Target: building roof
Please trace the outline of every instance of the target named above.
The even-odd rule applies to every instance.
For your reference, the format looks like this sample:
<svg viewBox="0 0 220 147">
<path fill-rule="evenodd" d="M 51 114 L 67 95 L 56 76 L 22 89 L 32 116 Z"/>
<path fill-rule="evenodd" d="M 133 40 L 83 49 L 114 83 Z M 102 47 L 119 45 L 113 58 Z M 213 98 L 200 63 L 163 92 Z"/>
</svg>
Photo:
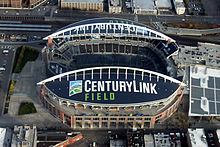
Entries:
<svg viewBox="0 0 220 147">
<path fill-rule="evenodd" d="M 156 147 L 165 147 L 168 146 L 166 147 L 171 146 L 170 139 L 171 141 L 171 138 L 169 134 L 159 133 L 158 134 L 154 134 L 154 143 Z"/>
<path fill-rule="evenodd" d="M 102 104 L 107 106 L 111 105 L 115 106 L 120 105 L 120 106 L 129 104 L 136 105 L 142 105 L 145 103 L 153 101 L 157 101 L 168 98 L 178 89 L 181 84 L 181 82 L 175 79 L 165 75 L 151 71 L 134 68 L 122 67 L 95 67 L 97 68 L 92 68 L 77 70 L 61 74 L 58 75 L 45 80 L 37 84 L 43 84 L 53 93 L 58 97 L 64 99 L 72 100 L 74 102 L 89 104 Z M 109 72 L 101 72 L 103 71 L 111 71 Z M 125 73 L 120 73 L 124 70 Z M 125 72 L 126 69 L 130 71 Z"/>
<path fill-rule="evenodd" d="M 4 142 L 6 133 L 6 128 L 0 128 L 0 146 L 3 147 L 4 146 Z"/>
<path fill-rule="evenodd" d="M 126 145 L 126 141 L 122 139 L 113 139 L 115 140 L 110 140 L 110 147 L 125 147 Z"/>
<path fill-rule="evenodd" d="M 124 35 L 122 34 L 129 35 L 136 35 L 149 37 L 153 37 L 154 39 L 170 41 L 170 42 L 174 42 L 176 41 L 169 37 L 164 34 L 144 25 L 130 20 L 113 18 L 96 18 L 94 19 L 90 19 L 71 24 L 62 28 L 58 30 L 52 34 L 44 38 L 44 40 L 46 40 L 50 37 L 52 38 L 78 35 L 93 34 L 108 34 L 108 35 L 113 34 L 117 34 Z"/>
<path fill-rule="evenodd" d="M 36 126 L 33 126 L 33 128 L 29 126 L 14 126 L 14 129 L 12 139 L 12 147 L 17 147 L 18 145 L 27 146 L 36 146 L 33 144 L 37 143 L 35 141 L 36 137 L 35 139 L 36 131 L 37 131 Z"/>
<path fill-rule="evenodd" d="M 110 0 L 109 2 L 110 6 L 117 7 L 121 6 L 121 0 Z"/>
<path fill-rule="evenodd" d="M 217 129 L 216 132 L 218 139 L 219 144 L 220 142 L 220 129 Z"/>
<path fill-rule="evenodd" d="M 78 3 L 103 3 L 103 0 L 62 0 L 62 2 L 72 2 L 75 3 L 73 2 Z"/>
<path fill-rule="evenodd" d="M 188 131 L 190 139 L 190 140 L 192 147 L 208 147 L 207 140 L 206 142 L 206 137 L 204 131 L 204 129 L 202 128 L 197 128 L 195 129 L 189 128 Z"/>
<path fill-rule="evenodd" d="M 148 147 L 154 147 L 154 142 L 153 135 L 151 134 L 145 134 L 144 137 L 145 146 Z"/>
<path fill-rule="evenodd" d="M 171 1 L 169 0 L 157 0 L 156 4 L 155 1 L 156 0 L 133 0 L 133 9 L 137 9 L 150 10 L 155 10 L 156 8 L 156 7 L 171 8 L 172 6 Z"/>
<path fill-rule="evenodd" d="M 142 27 L 146 27 L 145 25 L 129 20 L 124 19 L 110 18 L 92 18 L 94 19 L 89 19 L 77 22 L 66 26 L 56 31 L 57 32 L 58 32 L 65 29 L 73 27 L 78 26 L 89 24 L 94 24 L 98 23 L 100 24 L 105 23 L 109 23 L 113 22 L 116 23 L 114 22 L 129 24 L 136 25 Z"/>
<path fill-rule="evenodd" d="M 172 8 L 171 0 L 157 0 L 157 7 L 170 8 Z M 153 1 L 155 0 L 151 0 Z"/>
<path fill-rule="evenodd" d="M 139 9 L 150 10 L 154 10 L 155 9 L 154 2 L 153 0 L 133 0 L 132 3 L 133 1 L 133 6 L 132 4 L 133 9 Z"/>
<path fill-rule="evenodd" d="M 190 102 L 189 115 L 192 116 L 220 116 L 220 70 L 200 65 L 190 66 Z"/>
</svg>

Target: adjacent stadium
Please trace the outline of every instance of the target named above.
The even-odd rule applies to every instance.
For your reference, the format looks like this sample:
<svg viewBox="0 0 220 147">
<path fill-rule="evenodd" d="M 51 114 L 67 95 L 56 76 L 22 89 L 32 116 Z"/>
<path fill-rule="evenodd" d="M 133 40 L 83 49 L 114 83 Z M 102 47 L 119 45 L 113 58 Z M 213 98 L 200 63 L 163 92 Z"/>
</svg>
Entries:
<svg viewBox="0 0 220 147">
<path fill-rule="evenodd" d="M 184 82 L 182 83 L 183 77 L 178 77 L 177 73 L 178 69 L 172 57 L 178 53 L 178 46 L 173 39 L 147 26 L 133 21 L 113 18 L 98 18 L 96 19 L 91 19 L 74 23 L 63 28 L 44 38 L 44 40 L 48 40 L 48 45 L 43 50 L 45 57 L 48 78 L 38 83 L 40 98 L 46 109 L 54 116 L 70 127 L 79 129 L 90 128 L 153 128 L 158 123 L 166 119 L 174 113 L 180 103 L 183 93 Z"/>
</svg>

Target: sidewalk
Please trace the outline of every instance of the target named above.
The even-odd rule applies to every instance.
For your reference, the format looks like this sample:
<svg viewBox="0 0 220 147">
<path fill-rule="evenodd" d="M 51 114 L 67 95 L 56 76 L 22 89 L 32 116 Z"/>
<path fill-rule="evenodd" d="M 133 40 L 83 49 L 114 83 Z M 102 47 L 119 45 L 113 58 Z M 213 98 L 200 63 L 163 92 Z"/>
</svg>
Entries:
<svg viewBox="0 0 220 147">
<path fill-rule="evenodd" d="M 38 99 L 38 94 L 37 87 L 36 83 L 40 81 L 45 78 L 45 67 L 40 54 L 37 60 L 33 62 L 28 62 L 23 69 L 21 73 L 15 75 L 16 84 L 15 85 L 14 92 L 10 99 L 8 114 L 6 114 L 0 117 L 0 127 L 12 127 L 15 125 L 31 125 L 35 124 L 38 128 L 64 128 L 66 127 L 55 118 L 45 109 L 41 103 L 39 97 Z M 32 102 L 34 105 L 38 113 L 22 115 L 18 115 L 18 113 L 19 107 L 22 102 Z"/>
</svg>

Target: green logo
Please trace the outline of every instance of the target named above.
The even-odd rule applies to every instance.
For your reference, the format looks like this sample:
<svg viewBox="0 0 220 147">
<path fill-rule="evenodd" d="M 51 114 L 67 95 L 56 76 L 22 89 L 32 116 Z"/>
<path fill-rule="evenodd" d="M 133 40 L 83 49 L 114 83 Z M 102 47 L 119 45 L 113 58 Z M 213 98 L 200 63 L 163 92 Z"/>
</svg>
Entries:
<svg viewBox="0 0 220 147">
<path fill-rule="evenodd" d="M 76 95 L 74 94 L 82 93 L 82 81 L 70 81 L 69 90 L 69 96 Z"/>
</svg>

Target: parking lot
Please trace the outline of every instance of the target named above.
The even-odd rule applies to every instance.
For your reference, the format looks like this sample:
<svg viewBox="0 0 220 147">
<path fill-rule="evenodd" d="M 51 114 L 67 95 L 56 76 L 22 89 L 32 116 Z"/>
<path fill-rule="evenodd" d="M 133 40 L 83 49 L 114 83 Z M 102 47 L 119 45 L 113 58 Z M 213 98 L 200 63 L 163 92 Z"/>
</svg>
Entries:
<svg viewBox="0 0 220 147">
<path fill-rule="evenodd" d="M 198 0 L 189 0 L 187 4 L 188 11 L 190 15 L 204 15 L 204 11 L 205 13 L 202 3 Z"/>
<path fill-rule="evenodd" d="M 217 16 L 218 15 L 219 17 L 220 13 L 220 4 L 219 0 L 201 0 L 201 4 L 202 3 L 205 10 L 205 14 L 211 16 Z"/>
<path fill-rule="evenodd" d="M 206 43 L 199 43 L 198 47 L 180 46 L 181 53 L 183 58 L 182 58 L 185 63 L 192 64 L 199 64 L 216 67 L 220 67 L 220 58 L 219 45 L 217 45 Z"/>
<path fill-rule="evenodd" d="M 0 114 L 1 116 L 4 110 L 4 106 L 7 93 L 8 89 L 9 81 L 13 65 L 13 60 L 15 52 L 15 50 L 13 46 L 4 45 L 0 45 L 0 77 Z"/>
</svg>

